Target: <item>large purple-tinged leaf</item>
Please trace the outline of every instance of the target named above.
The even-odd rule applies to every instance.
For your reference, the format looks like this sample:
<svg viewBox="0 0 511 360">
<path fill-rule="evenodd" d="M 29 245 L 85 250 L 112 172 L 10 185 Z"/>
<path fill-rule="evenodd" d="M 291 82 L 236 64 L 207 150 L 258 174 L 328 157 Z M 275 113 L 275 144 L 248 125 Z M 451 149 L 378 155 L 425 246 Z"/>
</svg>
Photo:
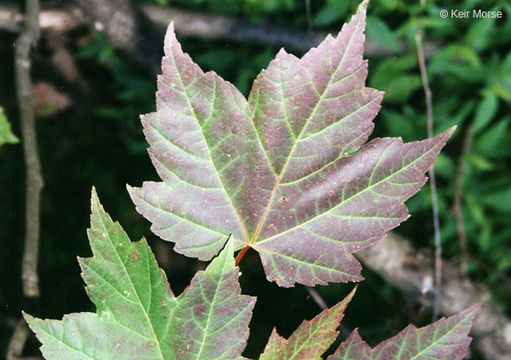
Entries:
<svg viewBox="0 0 511 360">
<path fill-rule="evenodd" d="M 397 335 L 383 342 L 372 348 L 364 342 L 356 329 L 340 346 L 333 355 L 329 356 L 327 360 L 379 360 L 440 359 L 459 360 L 465 358 L 471 339 L 468 335 L 480 305 L 478 304 L 458 314 L 447 318 L 443 318 L 430 325 L 420 328 L 410 325 L 403 330 Z"/>
<path fill-rule="evenodd" d="M 354 295 L 356 290 L 355 288 L 345 299 L 331 308 L 325 310 L 310 321 L 304 321 L 293 333 L 288 339 L 281 337 L 274 328 L 263 354 L 261 355 L 260 360 L 275 360 L 308 359 L 308 360 L 321 359 L 321 355 L 326 351 L 335 340 L 338 334 L 337 329 L 344 315 L 344 311 Z"/>
<path fill-rule="evenodd" d="M 97 307 L 97 313 L 77 313 L 64 316 L 62 320 L 44 320 L 25 315 L 26 320 L 43 345 L 41 349 L 46 359 L 185 359 L 240 359 L 248 337 L 248 326 L 256 298 L 241 295 L 238 280 L 238 268 L 234 265 L 233 242 L 229 241 L 222 252 L 211 263 L 205 271 L 198 272 L 187 289 L 177 299 L 171 291 L 164 272 L 158 268 L 152 252 L 144 239 L 133 244 L 119 224 L 112 221 L 99 202 L 97 196 L 93 190 L 92 203 L 91 227 L 88 231 L 93 257 L 79 260 L 88 295 Z"/>
<path fill-rule="evenodd" d="M 165 56 L 162 62 L 163 74 L 158 78 L 157 111 L 142 117 L 145 135 L 150 145 L 149 154 L 162 182 L 145 182 L 141 188 L 128 188 L 139 212 L 152 222 L 152 231 L 164 239 L 176 243 L 175 251 L 207 261 L 217 254 L 230 233 L 236 242 L 235 249 L 243 249 L 238 258 L 250 247 L 259 252 L 268 279 L 282 286 L 293 286 L 296 282 L 308 285 L 361 280 L 361 266 L 352 254 L 383 238 L 386 232 L 395 227 L 408 217 L 405 201 L 419 190 L 426 180 L 425 174 L 454 130 L 449 130 L 431 139 L 405 144 L 398 138 L 378 138 L 366 143 L 373 129 L 373 119 L 379 110 L 383 93 L 366 87 L 367 63 L 363 58 L 366 0 L 351 21 L 344 25 L 337 38 L 329 36 L 316 48 L 312 49 L 300 59 L 282 50 L 255 81 L 248 100 L 232 85 L 213 72 L 204 73 L 180 47 L 171 24 L 165 39 Z"/>
</svg>

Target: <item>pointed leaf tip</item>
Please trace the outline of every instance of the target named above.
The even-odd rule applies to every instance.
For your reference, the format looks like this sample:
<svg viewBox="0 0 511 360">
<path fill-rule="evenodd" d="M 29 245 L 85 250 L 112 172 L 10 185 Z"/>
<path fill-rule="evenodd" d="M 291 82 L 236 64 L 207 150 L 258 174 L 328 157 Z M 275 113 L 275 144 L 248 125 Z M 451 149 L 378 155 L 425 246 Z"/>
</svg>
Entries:
<svg viewBox="0 0 511 360">
<path fill-rule="evenodd" d="M 314 359 L 320 359 L 320 356 L 327 350 L 338 335 L 337 329 L 344 315 L 344 311 L 351 300 L 357 288 L 356 286 L 343 300 L 334 306 L 324 310 L 312 319 L 303 321 L 300 325 L 291 335 L 288 339 L 281 337 L 274 327 L 260 360 Z"/>
<path fill-rule="evenodd" d="M 99 203 L 99 200 L 95 186 L 92 186 L 91 193 L 91 206 L 95 205 L 95 204 Z"/>
</svg>

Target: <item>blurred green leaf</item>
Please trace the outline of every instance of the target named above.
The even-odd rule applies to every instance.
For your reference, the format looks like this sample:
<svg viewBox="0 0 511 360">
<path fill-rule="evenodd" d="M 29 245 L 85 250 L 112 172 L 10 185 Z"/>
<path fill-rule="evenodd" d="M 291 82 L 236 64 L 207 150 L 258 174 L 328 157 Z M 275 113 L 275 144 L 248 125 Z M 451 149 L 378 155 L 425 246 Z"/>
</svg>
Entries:
<svg viewBox="0 0 511 360">
<path fill-rule="evenodd" d="M 313 25 L 318 26 L 326 26 L 331 25 L 336 22 L 341 22 L 345 18 L 350 7 L 350 1 L 327 0 L 325 4 L 313 17 L 312 21 Z"/>
<path fill-rule="evenodd" d="M 472 153 L 465 156 L 465 159 L 473 165 L 477 170 L 482 171 L 487 171 L 492 170 L 496 167 L 495 166 L 492 162 L 485 158 L 481 156 Z"/>
<path fill-rule="evenodd" d="M 491 121 L 494 117 L 498 109 L 498 97 L 494 94 L 489 94 L 484 97 L 478 105 L 474 120 L 472 127 L 472 134 L 476 134 L 487 126 Z"/>
<path fill-rule="evenodd" d="M 490 19 L 479 19 L 472 21 L 468 32 L 465 37 L 465 43 L 472 48 L 479 51 L 484 49 L 488 47 L 491 41 L 495 23 L 495 19 L 488 18 Z"/>
<path fill-rule="evenodd" d="M 471 82 L 483 81 L 487 79 L 487 74 L 483 71 L 481 62 L 476 52 L 468 46 L 460 45 L 448 45 L 434 53 L 428 66 L 429 72 L 433 75 L 438 75 L 442 76 L 438 80 L 442 82 L 452 82 L 457 85 L 459 85 L 459 79 Z"/>
<path fill-rule="evenodd" d="M 417 131 L 413 121 L 410 121 L 415 118 L 415 114 L 410 106 L 406 106 L 402 111 L 395 111 L 382 109 L 381 113 L 382 117 L 387 129 L 387 134 L 390 136 L 398 136 L 402 137 L 406 141 L 412 141 Z"/>
<path fill-rule="evenodd" d="M 446 178 L 451 178 L 455 176 L 456 168 L 454 162 L 449 156 L 444 153 L 440 153 L 437 158 L 434 165 L 435 172 L 440 176 Z"/>
<path fill-rule="evenodd" d="M 484 203 L 496 210 L 507 212 L 511 212 L 511 188 L 492 193 L 484 198 Z"/>
<path fill-rule="evenodd" d="M 471 113 L 475 105 L 475 101 L 468 100 L 462 104 L 457 99 L 452 97 L 439 99 L 435 97 L 434 113 L 435 129 L 437 131 L 442 131 L 455 125 L 461 126 L 465 120 Z M 461 132 L 458 129 L 453 136 L 460 136 Z"/>
<path fill-rule="evenodd" d="M 474 144 L 474 148 L 477 153 L 488 158 L 496 158 L 502 156 L 509 156 L 511 148 L 511 144 L 509 143 L 509 135 L 508 128 L 511 117 L 507 117 L 500 120 L 493 126 L 479 136 L 477 140 Z M 504 141 L 505 138 L 508 141 Z"/>
<path fill-rule="evenodd" d="M 20 142 L 19 141 L 19 140 L 12 132 L 10 124 L 8 121 L 7 117 L 5 116 L 3 107 L 0 106 L 0 146 L 4 144 L 8 144 L 8 143 L 12 144 Z"/>
<path fill-rule="evenodd" d="M 367 24 L 366 31 L 368 38 L 372 40 L 383 47 L 396 52 L 401 51 L 401 47 L 399 43 L 398 39 L 395 33 L 393 33 L 386 23 L 381 19 L 370 15 L 367 19 Z"/>
<path fill-rule="evenodd" d="M 398 58 L 396 57 L 384 60 L 374 69 L 370 82 L 370 86 L 385 91 L 384 101 L 388 102 L 405 103 L 415 90 L 421 88 L 422 82 L 417 72 L 412 73 L 408 73 L 408 70 L 414 70 L 417 66 L 417 59 L 413 56 L 409 55 Z"/>
</svg>

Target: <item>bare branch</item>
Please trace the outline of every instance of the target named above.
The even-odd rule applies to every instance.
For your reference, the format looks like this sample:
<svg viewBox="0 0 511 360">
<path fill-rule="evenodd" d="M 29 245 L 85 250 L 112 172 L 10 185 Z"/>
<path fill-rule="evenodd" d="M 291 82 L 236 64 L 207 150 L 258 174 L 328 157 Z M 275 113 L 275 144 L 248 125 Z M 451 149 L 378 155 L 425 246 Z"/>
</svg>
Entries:
<svg viewBox="0 0 511 360">
<path fill-rule="evenodd" d="M 309 294 L 316 303 L 320 308 L 322 310 L 324 310 L 328 308 L 328 306 L 322 297 L 313 287 L 305 286 L 304 287 Z"/>
<path fill-rule="evenodd" d="M 26 202 L 25 243 L 22 266 L 22 272 L 23 292 L 25 297 L 34 298 L 39 296 L 39 280 L 37 270 L 39 241 L 40 193 L 42 186 L 42 180 L 37 147 L 36 130 L 34 118 L 34 103 L 32 95 L 32 86 L 30 74 L 31 69 L 30 52 L 32 46 L 36 44 L 39 37 L 39 0 L 26 0 L 26 14 L 24 27 L 15 43 L 15 65 L 16 93 L 19 107 L 26 171 Z M 8 359 L 13 359 L 21 355 L 28 333 L 28 327 L 21 318 L 16 327 L 10 342 L 7 354 Z"/>
<path fill-rule="evenodd" d="M 428 173 L 431 192 L 435 246 L 435 252 L 434 275 L 435 273 L 434 290 L 433 321 L 437 320 L 439 312 L 439 305 L 442 288 L 442 249 L 440 231 L 438 203 L 435 172 L 433 166 Z M 417 48 L 417 52 L 420 71 L 422 81 L 425 95 L 427 118 L 427 134 L 429 138 L 433 137 L 433 116 L 432 93 L 430 89 L 426 68 L 424 51 L 422 41 L 422 29 L 419 29 L 415 37 Z"/>
<path fill-rule="evenodd" d="M 306 31 L 294 28 L 273 25 L 266 23 L 253 24 L 237 18 L 192 11 L 171 7 L 162 7 L 155 5 L 146 4 L 139 7 L 160 32 L 160 40 L 163 41 L 163 32 L 170 22 L 174 22 L 176 32 L 182 37 L 203 38 L 215 40 L 222 40 L 280 47 L 301 52 L 304 52 L 316 45 L 328 34 L 324 32 Z M 41 30 L 60 31 L 68 31 L 84 25 L 87 21 L 82 11 L 76 7 L 68 6 L 64 7 L 43 9 L 40 14 Z M 0 29 L 11 31 L 19 31 L 23 20 L 23 15 L 14 8 L 4 5 L 0 5 Z M 396 53 L 380 46 L 370 40 L 366 41 L 365 52 L 366 56 L 389 56 L 396 55 Z M 428 42 L 424 47 L 425 56 L 428 57 L 436 51 L 438 44 Z M 406 42 L 402 41 L 401 45 L 406 53 L 407 49 Z M 133 12 L 133 7 L 132 9 L 119 13 L 128 14 Z M 98 20 L 91 17 L 89 21 L 93 24 Z M 113 0 L 101 2 L 111 5 Z M 127 48 L 117 44 L 122 49 L 127 50 Z M 99 24 L 105 25 L 99 20 Z"/>
<path fill-rule="evenodd" d="M 20 359 L 23 349 L 25 343 L 29 332 L 28 326 L 23 318 L 20 318 L 17 323 L 15 327 L 8 346 L 6 357 L 7 360 L 15 360 Z"/>
<path fill-rule="evenodd" d="M 38 18 L 39 6 L 38 0 L 27 0 L 27 13 L 25 27 L 15 43 L 15 57 L 16 91 L 20 114 L 26 170 L 26 229 L 25 248 L 22 273 L 24 294 L 28 297 L 38 297 L 39 291 L 37 269 L 37 256 L 39 244 L 39 199 L 42 186 L 42 178 L 37 147 L 36 128 L 34 118 L 34 107 L 30 74 L 31 69 L 30 52 L 31 47 L 36 43 L 39 36 Z"/>
</svg>

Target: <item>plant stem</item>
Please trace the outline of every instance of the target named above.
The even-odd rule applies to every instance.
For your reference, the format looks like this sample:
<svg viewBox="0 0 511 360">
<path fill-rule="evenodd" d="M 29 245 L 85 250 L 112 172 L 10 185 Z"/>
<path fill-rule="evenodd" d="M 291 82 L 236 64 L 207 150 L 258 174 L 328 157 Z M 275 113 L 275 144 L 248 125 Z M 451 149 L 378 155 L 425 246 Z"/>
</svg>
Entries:
<svg viewBox="0 0 511 360">
<path fill-rule="evenodd" d="M 34 115 L 34 105 L 32 93 L 30 50 L 32 46 L 36 43 L 39 36 L 38 14 L 39 10 L 39 0 L 27 0 L 26 7 L 26 20 L 24 29 L 16 41 L 15 49 L 16 92 L 20 113 L 26 171 L 26 228 L 25 245 L 22 276 L 24 295 L 28 297 L 38 297 L 39 291 L 37 269 L 37 257 L 39 242 L 39 225 L 40 213 L 39 209 L 40 199 L 40 192 L 43 186 L 38 153 L 37 146 L 36 129 Z"/>
<path fill-rule="evenodd" d="M 442 250 L 440 230 L 438 204 L 436 182 L 434 167 L 431 167 L 428 173 L 432 199 L 432 205 L 434 232 L 435 248 L 434 279 L 435 277 L 434 288 L 433 321 L 438 320 L 441 288 L 442 270 Z M 422 42 L 422 29 L 419 29 L 415 37 L 417 48 L 419 67 L 424 90 L 426 104 L 427 120 L 427 134 L 429 138 L 433 137 L 433 116 L 432 93 L 430 89 L 426 68 L 424 52 Z M 420 3 L 423 8 L 425 3 Z"/>
<path fill-rule="evenodd" d="M 34 103 L 32 93 L 32 84 L 30 74 L 31 67 L 30 54 L 31 47 L 36 44 L 39 37 L 39 0 L 26 0 L 26 12 L 24 28 L 15 42 L 15 70 L 16 92 L 20 114 L 22 136 L 26 170 L 26 204 L 25 243 L 22 266 L 23 295 L 28 298 L 35 298 L 39 296 L 39 280 L 37 272 L 38 249 L 39 245 L 40 192 L 43 185 L 37 147 L 36 129 L 34 115 Z M 28 334 L 28 329 L 23 319 L 19 320 L 12 337 L 7 353 L 8 359 L 20 357 Z"/>
<path fill-rule="evenodd" d="M 241 260 L 245 254 L 250 248 L 249 244 L 248 246 L 247 244 L 238 254 L 235 260 L 235 264 L 237 267 L 241 261 Z"/>
</svg>

